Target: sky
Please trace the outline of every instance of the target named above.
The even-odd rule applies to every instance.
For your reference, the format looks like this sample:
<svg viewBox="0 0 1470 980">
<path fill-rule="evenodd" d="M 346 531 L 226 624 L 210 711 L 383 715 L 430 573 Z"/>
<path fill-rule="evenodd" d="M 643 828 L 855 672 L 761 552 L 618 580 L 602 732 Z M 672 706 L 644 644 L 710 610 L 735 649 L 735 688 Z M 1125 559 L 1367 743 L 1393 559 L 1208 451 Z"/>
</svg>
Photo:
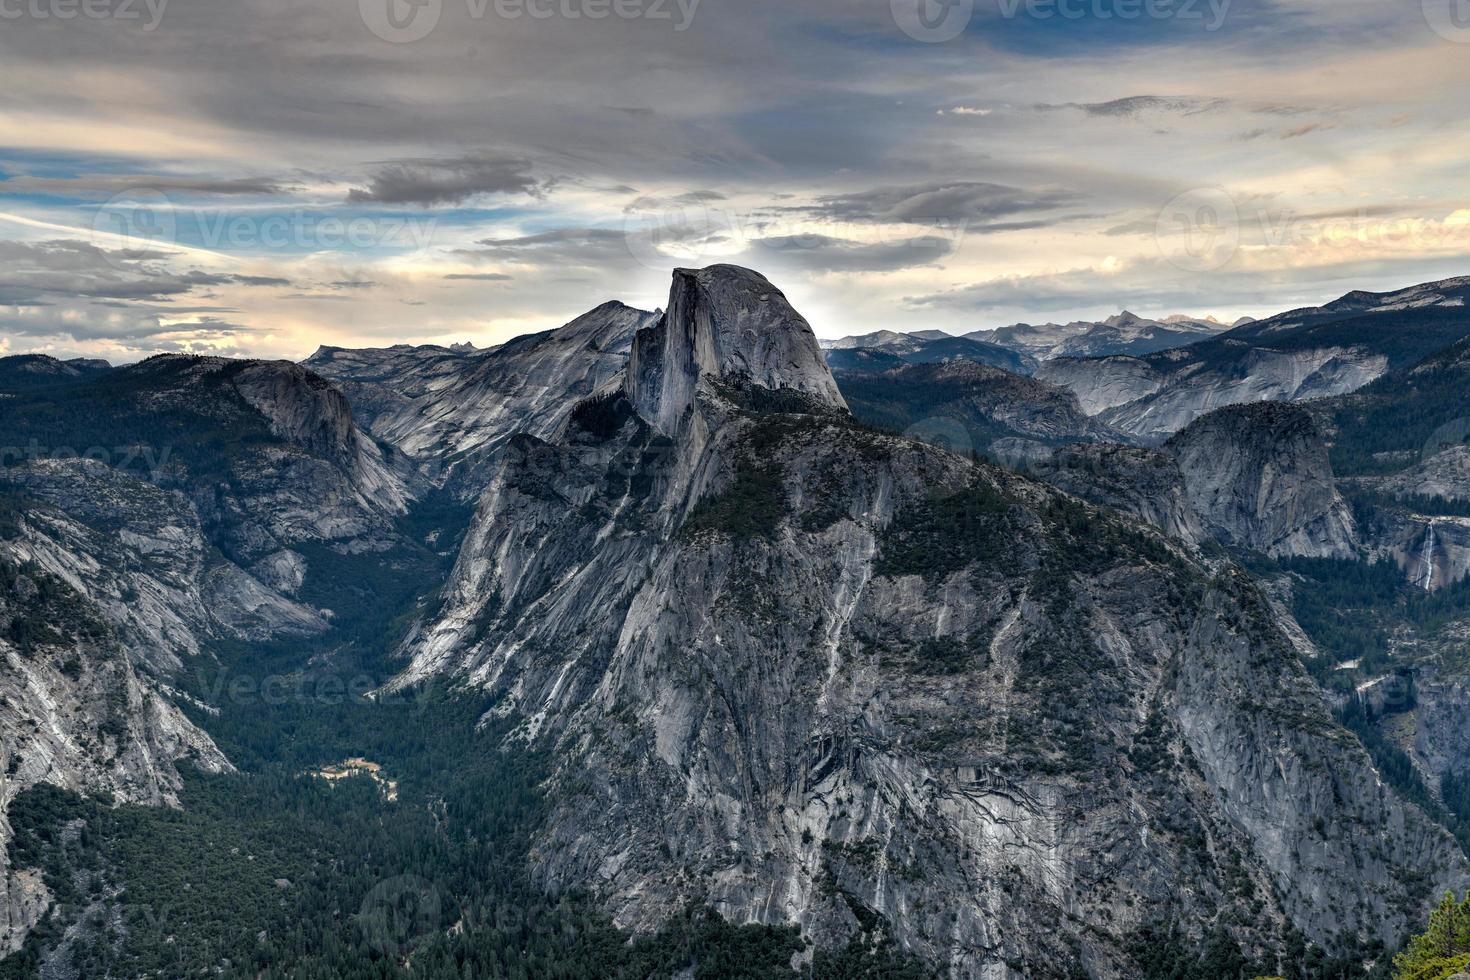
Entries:
<svg viewBox="0 0 1470 980">
<path fill-rule="evenodd" d="M 1014 323 L 1096 319 L 1115 313 L 1213 315 L 1227 321 L 1470 272 L 1470 113 L 1470 0 L 0 0 L 0 354 L 36 351 L 128 361 L 164 351 L 301 359 L 318 347 L 467 342 L 483 346 L 558 325 L 611 298 L 649 309 L 663 305 L 672 268 L 732 261 L 764 272 L 827 338 L 880 329 L 966 332 Z"/>
</svg>

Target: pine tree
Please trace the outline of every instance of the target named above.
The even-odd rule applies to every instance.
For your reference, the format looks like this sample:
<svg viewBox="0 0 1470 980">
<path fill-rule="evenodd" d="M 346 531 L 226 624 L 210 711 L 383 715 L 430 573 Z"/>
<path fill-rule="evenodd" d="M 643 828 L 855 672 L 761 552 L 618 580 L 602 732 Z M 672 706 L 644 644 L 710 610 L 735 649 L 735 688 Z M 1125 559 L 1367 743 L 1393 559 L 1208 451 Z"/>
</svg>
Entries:
<svg viewBox="0 0 1470 980">
<path fill-rule="evenodd" d="M 1443 980 L 1470 968 L 1470 893 L 1463 902 L 1457 902 L 1453 894 L 1447 894 L 1441 904 L 1432 914 L 1426 932 L 1412 940 L 1406 950 L 1395 959 L 1395 980 Z"/>
</svg>

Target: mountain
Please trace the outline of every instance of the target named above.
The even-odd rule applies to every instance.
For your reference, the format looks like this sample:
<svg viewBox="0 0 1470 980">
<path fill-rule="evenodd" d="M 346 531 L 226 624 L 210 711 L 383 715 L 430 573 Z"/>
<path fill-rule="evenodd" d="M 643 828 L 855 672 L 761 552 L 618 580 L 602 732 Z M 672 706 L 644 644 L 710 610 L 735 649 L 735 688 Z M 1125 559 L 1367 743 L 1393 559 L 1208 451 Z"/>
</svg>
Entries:
<svg viewBox="0 0 1470 980">
<path fill-rule="evenodd" d="M 1083 414 L 1074 395 L 1060 387 L 967 360 L 908 365 L 873 372 L 851 371 L 834 372 L 842 392 L 855 417 L 863 423 L 943 445 L 963 455 L 975 450 L 997 458 L 1014 459 L 1046 454 L 1049 448 L 1072 442 L 1107 442 L 1123 440 L 1123 436 Z"/>
<path fill-rule="evenodd" d="M 1193 422 L 1170 439 L 1163 447 L 1178 460 L 1191 505 L 1214 536 L 1223 544 L 1280 556 L 1353 559 L 1358 551 L 1357 529 L 1350 509 L 1336 488 L 1325 441 L 1307 410 L 1275 402 L 1222 408 Z"/>
<path fill-rule="evenodd" d="M 1440 884 L 1466 880 L 1465 862 L 1445 832 L 1383 785 L 1361 747 L 1336 726 L 1299 659 L 1309 652 L 1240 572 L 1206 566 L 1147 527 L 995 468 L 854 424 L 805 324 L 756 273 L 717 267 L 676 274 L 667 313 L 639 332 L 622 385 L 579 403 L 557 437 L 513 437 L 500 474 L 487 490 L 442 600 L 403 647 L 410 664 L 390 691 L 444 677 L 497 698 L 493 715 L 515 725 L 511 740 L 547 751 L 552 816 L 534 844 L 537 879 L 553 888 L 590 887 L 621 924 L 649 929 L 696 899 L 739 921 L 794 922 L 825 943 L 885 920 L 904 945 L 967 976 L 1138 975 L 1129 945 L 1151 928 L 1228 923 L 1230 940 L 1258 950 L 1287 926 L 1328 944 L 1343 930 L 1391 939 Z M 1321 897 L 1346 891 L 1360 900 L 1329 908 Z"/>
<path fill-rule="evenodd" d="M 1228 328 L 1212 318 L 1195 318 L 1176 314 L 1160 320 L 1145 319 L 1126 310 L 1101 322 L 1075 321 L 1064 325 L 1052 323 L 1037 325 L 1021 323 L 1006 327 L 969 333 L 966 337 L 1023 352 L 1043 361 L 1061 357 L 1098 357 L 1118 355 L 1139 356 L 1189 345 L 1223 332 Z"/>
<path fill-rule="evenodd" d="M 819 341 L 820 347 L 824 350 L 843 350 L 877 348 L 893 348 L 897 353 L 920 349 L 923 341 L 942 339 L 950 335 L 937 331 L 928 331 L 924 337 L 917 333 L 911 334 L 887 330 L 883 330 L 867 334 Z"/>
<path fill-rule="evenodd" d="M 84 380 L 97 376 L 111 370 L 111 365 L 103 360 L 80 358 L 68 360 L 59 360 L 48 355 L 30 354 L 0 358 L 0 394 L 25 391 Z"/>
<path fill-rule="evenodd" d="M 496 348 L 462 352 L 433 346 L 347 351 L 324 347 L 303 364 L 340 385 L 372 435 L 416 463 L 426 479 L 466 501 L 474 499 L 489 480 L 509 437 L 523 431 L 546 436 L 562 425 L 576 398 L 597 392 L 624 369 L 635 333 L 658 316 L 614 302 L 602 305 L 556 330 L 519 337 Z"/>
<path fill-rule="evenodd" d="M 958 338 L 945 335 L 932 339 L 925 339 L 916 335 L 894 335 L 903 339 L 870 346 L 828 347 L 824 351 L 827 363 L 835 373 L 889 369 L 903 365 L 930 364 L 961 360 L 1003 369 L 1014 374 L 1031 375 L 1036 371 L 1036 361 L 1028 355 L 1000 346 L 966 338 Z M 849 338 L 856 340 L 874 339 L 875 334 L 865 338 Z"/>
<path fill-rule="evenodd" d="M 1074 390 L 1085 409 L 1107 423 L 1147 441 L 1161 441 L 1200 416 L 1225 405 L 1259 401 L 1302 401 L 1354 392 L 1388 372 L 1409 366 L 1470 334 L 1470 317 L 1465 308 L 1470 279 L 1457 278 L 1388 293 L 1354 292 L 1322 307 L 1296 310 L 1252 322 L 1187 347 L 1136 357 L 1117 356 L 1094 359 L 1063 358 L 1043 363 L 1039 377 Z"/>
</svg>

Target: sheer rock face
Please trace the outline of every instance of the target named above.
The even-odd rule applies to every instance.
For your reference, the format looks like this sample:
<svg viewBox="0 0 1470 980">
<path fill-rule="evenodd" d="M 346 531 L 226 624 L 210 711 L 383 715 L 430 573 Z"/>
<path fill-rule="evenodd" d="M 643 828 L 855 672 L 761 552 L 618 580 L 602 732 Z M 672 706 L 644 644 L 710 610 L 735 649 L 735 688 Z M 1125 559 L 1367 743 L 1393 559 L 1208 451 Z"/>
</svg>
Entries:
<svg viewBox="0 0 1470 980">
<path fill-rule="evenodd" d="M 505 695 L 496 710 L 524 717 L 516 737 L 554 751 L 553 812 L 533 865 L 549 887 L 591 887 L 624 925 L 649 930 L 691 900 L 710 901 L 736 921 L 797 922 L 821 942 L 841 940 L 869 913 L 886 918 L 904 943 L 963 977 L 1062 977 L 1081 961 L 1095 977 L 1133 976 L 1124 945 L 1137 927 L 1177 919 L 1196 936 L 1210 923 L 1243 922 L 1238 938 L 1255 947 L 1287 921 L 1321 942 L 1343 929 L 1389 938 L 1412 921 L 1432 893 L 1470 879 L 1450 837 L 1381 784 L 1360 746 L 1336 725 L 1267 603 L 1243 576 L 1215 576 L 1151 530 L 985 465 L 855 426 L 800 359 L 796 375 L 716 370 L 706 326 L 739 317 L 747 302 L 739 289 L 729 301 L 672 302 L 662 336 L 640 335 L 631 366 L 626 401 L 573 412 L 559 439 L 515 438 L 483 501 L 440 609 L 406 647 L 412 662 L 400 684 L 440 674 Z"/>
<path fill-rule="evenodd" d="M 661 433 L 671 434 L 694 403 L 696 390 L 702 377 L 741 378 L 766 389 L 798 391 L 829 407 L 846 408 L 810 325 L 787 302 L 785 296 L 760 274 L 737 266 L 719 265 L 700 270 L 676 269 L 667 311 L 657 325 L 640 331 L 635 339 L 627 372 L 626 392 L 637 411 Z"/>
<path fill-rule="evenodd" d="M 1094 416 L 1145 397 L 1159 390 L 1163 383 L 1162 373 L 1140 357 L 1112 356 L 1092 359 L 1062 358 L 1044 363 L 1036 375 L 1043 380 L 1067 388 L 1076 395 L 1084 412 Z"/>
<path fill-rule="evenodd" d="M 1388 358 L 1366 349 L 1332 347 L 1299 351 L 1243 350 L 1238 359 L 1221 364 L 1167 363 L 1169 355 L 1187 356 L 1192 347 L 1156 356 L 1152 369 L 1165 372 L 1157 389 L 1131 401 L 1113 406 L 1099 413 L 1102 420 L 1140 439 L 1157 443 L 1201 417 L 1221 407 L 1270 401 L 1298 401 L 1352 392 L 1377 379 L 1389 368 Z"/>
<path fill-rule="evenodd" d="M 508 441 L 520 432 L 550 439 L 565 422 L 568 410 L 579 400 L 620 381 L 635 333 L 657 321 L 658 315 L 611 301 L 596 308 L 556 330 L 519 338 L 487 351 L 461 352 L 440 348 L 392 348 L 376 351 L 320 350 L 305 365 L 342 384 L 355 409 L 368 420 L 371 432 L 415 461 L 431 483 L 446 486 L 460 498 L 474 499 L 492 478 Z"/>
<path fill-rule="evenodd" d="M 1165 449 L 1177 458 L 1191 503 L 1209 531 L 1223 543 L 1278 556 L 1353 558 L 1358 552 L 1358 534 L 1350 509 L 1336 488 L 1326 446 L 1310 415 L 1303 409 L 1276 402 L 1220 410 L 1190 425 L 1167 443 Z"/>
</svg>

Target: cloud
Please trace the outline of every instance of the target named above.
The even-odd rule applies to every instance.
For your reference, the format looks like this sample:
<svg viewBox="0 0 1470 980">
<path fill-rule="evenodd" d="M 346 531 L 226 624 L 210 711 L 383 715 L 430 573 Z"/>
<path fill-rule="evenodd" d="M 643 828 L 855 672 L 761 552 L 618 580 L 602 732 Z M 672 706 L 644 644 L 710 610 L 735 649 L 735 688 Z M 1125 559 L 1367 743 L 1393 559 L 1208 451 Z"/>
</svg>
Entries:
<svg viewBox="0 0 1470 980">
<path fill-rule="evenodd" d="M 1039 227 L 1051 222 L 1034 219 L 1022 222 L 999 222 L 1004 218 L 1052 211 L 1077 202 L 1074 193 L 1055 189 L 1030 190 L 994 183 L 974 181 L 952 181 L 927 184 L 881 187 L 866 191 L 819 198 L 815 205 L 802 209 L 827 219 L 840 221 L 953 226 L 979 226 L 974 230 L 997 230 Z"/>
<path fill-rule="evenodd" d="M 12 193 L 35 193 L 69 195 L 112 195 L 128 191 L 148 190 L 165 193 L 230 196 L 264 196 L 285 194 L 289 188 L 275 179 L 254 177 L 224 179 L 190 178 L 143 174 L 85 174 L 74 177 L 51 177 L 17 176 L 0 180 L 0 189 Z"/>
<path fill-rule="evenodd" d="M 473 197 L 484 194 L 535 194 L 539 185 L 530 172 L 531 162 L 521 158 L 501 157 L 486 154 L 446 159 L 421 159 L 398 161 L 383 167 L 370 177 L 366 189 L 352 188 L 347 199 L 352 203 L 416 204 L 423 206 L 460 204 Z"/>
<path fill-rule="evenodd" d="M 38 305 L 47 297 L 62 297 L 125 300 L 162 300 L 199 289 L 241 282 L 247 277 L 206 272 L 197 269 L 175 272 L 154 261 L 159 254 L 150 250 L 108 250 L 86 242 L 71 240 L 51 240 L 32 243 L 0 240 L 0 303 L 17 306 Z"/>
<path fill-rule="evenodd" d="M 511 275 L 500 273 L 480 273 L 476 274 L 455 273 L 444 275 L 442 279 L 449 280 L 486 281 L 510 281 L 515 278 Z"/>
<path fill-rule="evenodd" d="M 1077 110 L 1094 117 L 1135 119 L 1147 115 L 1180 115 L 1185 116 L 1224 111 L 1232 105 L 1228 100 L 1219 98 L 1139 95 L 1104 102 L 1086 103 L 1041 104 L 1036 107 L 1039 111 L 1047 112 L 1065 110 Z"/>
<path fill-rule="evenodd" d="M 597 268 L 629 264 L 633 259 L 625 232 L 619 229 L 567 227 L 516 237 L 481 239 L 477 243 L 481 248 L 458 250 L 457 254 L 478 258 L 489 258 L 506 262 L 558 267 L 569 266 L 589 266 Z"/>
<path fill-rule="evenodd" d="M 826 273 L 886 272 L 900 269 L 933 264 L 955 251 L 953 241 L 935 236 L 922 236 L 904 241 L 880 243 L 865 243 L 816 234 L 779 236 L 750 241 L 748 253 L 755 263 L 772 262 L 811 272 Z"/>
</svg>

